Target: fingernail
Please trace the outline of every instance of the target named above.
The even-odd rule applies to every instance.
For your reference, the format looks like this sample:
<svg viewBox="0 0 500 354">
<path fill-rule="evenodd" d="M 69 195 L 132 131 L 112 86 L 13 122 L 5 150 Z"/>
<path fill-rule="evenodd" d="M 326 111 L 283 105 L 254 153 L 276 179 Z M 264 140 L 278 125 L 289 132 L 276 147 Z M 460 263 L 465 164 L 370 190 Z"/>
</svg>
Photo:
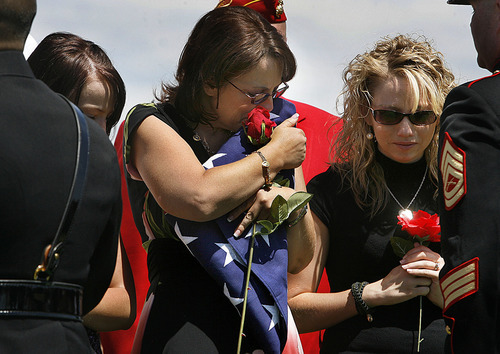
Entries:
<svg viewBox="0 0 500 354">
<path fill-rule="evenodd" d="M 233 236 L 236 238 L 237 238 L 241 235 L 241 231 L 238 229 L 234 232 Z"/>
</svg>

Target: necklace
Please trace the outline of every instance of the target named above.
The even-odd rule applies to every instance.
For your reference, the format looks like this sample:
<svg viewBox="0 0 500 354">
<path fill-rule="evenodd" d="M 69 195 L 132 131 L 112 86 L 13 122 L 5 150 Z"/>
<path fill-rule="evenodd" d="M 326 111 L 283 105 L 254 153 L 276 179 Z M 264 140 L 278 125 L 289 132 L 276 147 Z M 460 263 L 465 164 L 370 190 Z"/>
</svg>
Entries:
<svg viewBox="0 0 500 354">
<path fill-rule="evenodd" d="M 218 149 L 214 150 L 213 151 L 205 137 L 200 136 L 198 132 L 195 130 L 193 130 L 194 134 L 193 136 L 193 140 L 201 143 L 204 148 L 209 155 L 212 156 L 216 153 Z M 223 141 L 220 143 L 221 145 L 227 141 L 234 133 L 234 132 L 228 130 L 222 129 L 218 131 L 220 132 L 221 130 L 224 134 Z"/>
<path fill-rule="evenodd" d="M 402 205 L 394 195 L 386 183 L 386 187 L 388 191 L 392 197 L 400 207 L 401 209 L 398 214 L 403 217 L 410 219 L 412 219 L 413 215 L 411 211 L 409 208 L 412 204 L 416 198 L 420 191 L 426 178 L 426 177 L 428 170 L 428 165 L 427 165 L 422 179 L 420 184 L 416 192 L 410 202 L 406 207 L 406 208 Z"/>
<path fill-rule="evenodd" d="M 208 154 L 212 156 L 214 153 L 211 149 L 208 143 L 205 138 L 203 138 L 197 133 L 199 132 L 194 131 L 193 140 L 202 143 L 202 145 Z"/>
</svg>

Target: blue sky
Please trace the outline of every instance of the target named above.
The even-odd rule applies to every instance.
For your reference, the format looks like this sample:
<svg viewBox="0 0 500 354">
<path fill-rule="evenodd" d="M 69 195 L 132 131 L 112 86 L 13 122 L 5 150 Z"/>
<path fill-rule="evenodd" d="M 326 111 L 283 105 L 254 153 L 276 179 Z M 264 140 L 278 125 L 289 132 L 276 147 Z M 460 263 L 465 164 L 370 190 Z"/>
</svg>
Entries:
<svg viewBox="0 0 500 354">
<path fill-rule="evenodd" d="M 356 55 L 372 47 L 374 42 L 387 35 L 406 34 L 424 35 L 433 42 L 435 47 L 444 54 L 445 59 L 460 83 L 488 75 L 487 71 L 478 67 L 469 25 L 472 8 L 468 6 L 447 5 L 445 0 L 352 0 L 346 1 L 324 0 L 284 0 L 287 18 L 288 42 L 298 61 L 298 73 L 291 82 L 286 97 L 308 103 L 336 114 L 335 101 L 342 87 L 341 73 L 346 64 Z M 179 55 L 192 28 L 198 19 L 217 4 L 216 0 L 93 0 L 78 1 L 57 0 L 40 0 L 31 35 L 38 41 L 54 31 L 68 31 L 95 42 L 105 49 L 125 81 L 127 92 L 127 99 L 124 114 L 136 103 L 152 101 L 154 89 L 159 87 L 162 80 L 172 80 Z"/>
</svg>

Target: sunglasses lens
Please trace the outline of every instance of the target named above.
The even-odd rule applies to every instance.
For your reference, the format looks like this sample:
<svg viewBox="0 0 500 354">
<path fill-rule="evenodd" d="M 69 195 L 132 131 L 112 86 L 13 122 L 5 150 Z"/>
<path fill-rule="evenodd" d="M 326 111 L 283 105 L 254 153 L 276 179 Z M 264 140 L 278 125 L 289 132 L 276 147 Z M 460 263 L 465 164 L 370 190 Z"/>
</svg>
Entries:
<svg viewBox="0 0 500 354">
<path fill-rule="evenodd" d="M 431 124 L 435 122 L 437 118 L 433 111 L 420 111 L 413 114 L 405 114 L 398 112 L 387 110 L 374 110 L 374 115 L 375 121 L 380 124 L 387 125 L 395 125 L 401 122 L 406 115 L 414 125 L 426 125 Z"/>
<path fill-rule="evenodd" d="M 436 120 L 436 116 L 433 111 L 421 111 L 413 114 L 411 118 L 412 123 L 416 125 L 426 125 L 434 123 Z"/>
<path fill-rule="evenodd" d="M 386 110 L 377 110 L 375 111 L 374 112 L 374 117 L 377 122 L 381 124 L 388 125 L 393 125 L 397 124 L 401 121 L 404 116 L 403 114 L 398 112 Z"/>
</svg>

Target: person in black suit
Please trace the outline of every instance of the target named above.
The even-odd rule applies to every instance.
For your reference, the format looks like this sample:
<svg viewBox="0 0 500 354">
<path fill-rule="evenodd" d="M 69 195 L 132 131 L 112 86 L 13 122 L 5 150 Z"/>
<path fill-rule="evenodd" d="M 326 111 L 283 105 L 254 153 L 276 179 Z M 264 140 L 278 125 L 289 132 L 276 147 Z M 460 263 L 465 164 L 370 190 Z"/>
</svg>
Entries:
<svg viewBox="0 0 500 354">
<path fill-rule="evenodd" d="M 440 282 L 444 297 L 443 313 L 447 322 L 448 348 L 455 353 L 500 353 L 500 231 L 499 227 L 500 193 L 500 98 L 500 35 L 498 29 L 500 25 L 500 0 L 448 0 L 450 4 L 471 4 L 474 11 L 471 21 L 471 29 L 478 56 L 477 61 L 479 66 L 490 71 L 492 75 L 464 84 L 451 91 L 446 100 L 441 120 L 439 164 L 440 168 L 440 213 L 442 232 L 442 254 L 447 264 L 442 271 Z"/>
<path fill-rule="evenodd" d="M 0 353 L 91 353 L 90 344 L 80 317 L 97 305 L 108 287 L 114 269 L 121 212 L 120 189 L 120 175 L 114 150 L 104 131 L 91 118 L 82 118 L 88 128 L 89 140 L 88 163 L 83 192 L 61 252 L 58 265 L 50 280 L 83 287 L 82 306 L 72 306 L 80 300 L 77 294 L 70 292 L 63 294 L 48 294 L 53 285 L 36 292 L 27 290 L 25 299 L 14 304 L 12 300 L 19 290 L 13 290 L 12 282 L 31 281 L 46 246 L 52 242 L 62 217 L 70 191 L 76 160 L 78 133 L 73 110 L 63 97 L 53 92 L 42 81 L 36 80 L 23 55 L 22 50 L 36 12 L 36 0 L 0 0 L 0 237 Z M 45 299 L 41 305 L 38 301 L 39 297 Z M 24 282 L 19 288 L 27 287 Z"/>
</svg>

